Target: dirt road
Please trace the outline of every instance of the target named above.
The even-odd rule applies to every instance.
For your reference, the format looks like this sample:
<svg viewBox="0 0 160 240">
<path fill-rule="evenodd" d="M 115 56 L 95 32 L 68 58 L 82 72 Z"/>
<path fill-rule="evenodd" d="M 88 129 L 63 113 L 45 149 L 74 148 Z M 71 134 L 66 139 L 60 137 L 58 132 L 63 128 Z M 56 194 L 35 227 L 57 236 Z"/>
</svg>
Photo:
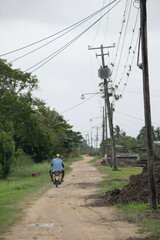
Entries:
<svg viewBox="0 0 160 240">
<path fill-rule="evenodd" d="M 131 237 L 140 237 L 136 233 L 138 229 L 135 225 L 124 221 L 121 218 L 114 207 L 93 207 L 92 204 L 95 200 L 94 197 L 98 188 L 98 184 L 102 179 L 102 175 L 88 162 L 91 158 L 86 156 L 83 161 L 76 162 L 72 164 L 73 171 L 65 177 L 65 182 L 57 188 L 54 186 L 34 203 L 31 207 L 25 210 L 26 214 L 22 222 L 13 227 L 9 233 L 4 236 L 4 239 L 9 240 L 29 240 L 33 239 L 42 240 L 116 240 L 125 240 Z"/>
</svg>

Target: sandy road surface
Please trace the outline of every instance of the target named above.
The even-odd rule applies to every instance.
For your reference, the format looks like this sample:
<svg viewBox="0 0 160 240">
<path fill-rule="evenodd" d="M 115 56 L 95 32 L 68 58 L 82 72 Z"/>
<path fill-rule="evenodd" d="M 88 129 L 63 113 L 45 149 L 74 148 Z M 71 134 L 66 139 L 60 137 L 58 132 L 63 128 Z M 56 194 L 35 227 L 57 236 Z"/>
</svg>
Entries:
<svg viewBox="0 0 160 240">
<path fill-rule="evenodd" d="M 123 221 L 119 216 L 114 207 L 91 207 L 91 203 L 94 201 L 94 197 L 98 188 L 98 182 L 102 181 L 100 173 L 88 162 L 91 158 L 86 156 L 83 161 L 72 163 L 73 171 L 65 177 L 65 182 L 57 188 L 54 187 L 47 192 L 35 202 L 34 202 L 32 206 L 26 210 L 26 215 L 22 222 L 13 227 L 10 232 L 4 236 L 4 239 L 9 240 L 29 240 L 33 239 L 42 240 L 94 240 L 125 240 L 130 237 L 140 237 L 136 234 L 137 228 L 135 225 Z"/>
</svg>

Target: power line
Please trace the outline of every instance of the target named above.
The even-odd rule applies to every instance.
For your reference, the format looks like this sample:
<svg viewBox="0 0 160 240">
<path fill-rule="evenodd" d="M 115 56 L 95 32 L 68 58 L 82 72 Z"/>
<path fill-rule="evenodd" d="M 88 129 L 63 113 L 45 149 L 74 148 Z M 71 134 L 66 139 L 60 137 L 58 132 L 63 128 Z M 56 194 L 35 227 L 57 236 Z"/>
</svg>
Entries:
<svg viewBox="0 0 160 240">
<path fill-rule="evenodd" d="M 105 42 L 108 29 L 109 21 L 109 15 L 108 13 L 107 18 L 106 27 L 104 36 L 103 45 L 104 43 Z M 109 2 L 110 4 L 110 0 L 109 0 Z"/>
<path fill-rule="evenodd" d="M 118 81 L 118 86 L 119 86 L 123 78 L 127 65 L 130 54 L 131 53 L 132 45 L 135 33 L 137 22 L 139 14 L 139 9 L 138 9 L 136 18 L 134 26 L 132 35 L 131 40 L 131 42 L 129 46 L 129 50 L 128 53 L 124 67 L 124 69 L 121 77 L 119 83 Z M 131 71 L 131 65 L 129 65 L 130 67 L 129 71 Z"/>
<path fill-rule="evenodd" d="M 124 113 L 117 111 L 114 112 L 124 115 L 128 117 L 130 117 L 134 119 L 139 120 L 144 122 L 144 119 L 138 118 L 134 116 Z M 156 122 L 152 122 L 154 123 L 159 125 L 160 124 Z"/>
<path fill-rule="evenodd" d="M 120 63 L 122 57 L 122 53 L 124 48 L 125 38 L 126 40 L 126 35 L 128 27 L 129 20 L 131 11 L 132 1 L 132 0 L 131 1 L 129 11 L 127 20 L 126 27 L 125 31 L 122 45 L 119 59 L 117 69 L 115 75 L 114 81 L 115 83 L 116 79 L 119 69 Z"/>
<path fill-rule="evenodd" d="M 131 72 L 134 59 L 136 51 L 138 45 L 139 35 L 141 33 L 138 33 L 137 40 L 135 47 L 135 49 L 133 51 L 133 55 L 131 63 L 129 66 L 130 66 L 129 73 L 127 73 L 127 78 L 125 84 L 124 82 L 124 87 L 121 94 L 122 95 L 125 89 L 128 82 L 128 80 L 130 76 L 130 72 Z"/>
<path fill-rule="evenodd" d="M 97 29 L 94 40 L 92 45 L 94 45 L 95 42 L 97 37 L 100 26 L 100 21 L 99 21 Z M 102 8 L 103 8 L 105 4 L 105 0 L 103 0 Z M 101 12 L 101 17 L 102 15 L 102 10 Z"/>
<path fill-rule="evenodd" d="M 102 11 L 110 5 L 110 4 L 108 4 L 107 5 L 97 11 L 85 18 L 66 28 L 51 35 L 42 39 L 27 45 L 17 49 L 1 54 L 0 57 L 16 52 L 32 46 L 46 40 L 59 34 L 63 32 L 69 30 L 67 29 L 73 28 L 73 30 L 76 25 L 80 25 L 84 22 L 96 15 L 100 12 Z M 114 3 L 114 2 L 118 0 L 113 0 L 111 4 Z M 50 43 L 49 41 L 48 45 Z"/>
<path fill-rule="evenodd" d="M 117 2 L 115 5 L 106 12 L 98 19 L 86 29 L 82 32 L 76 37 L 66 44 L 64 45 L 53 53 L 48 56 L 47 57 L 43 59 L 39 62 L 35 64 L 29 68 L 24 71 L 26 72 L 35 67 L 39 65 L 40 64 L 42 64 L 41 65 L 32 71 L 31 73 L 35 72 L 35 71 L 44 65 L 58 55 L 73 43 L 78 39 L 92 27 L 100 20 L 110 11 L 118 4 L 121 0 L 118 1 L 116 0 Z M 111 4 L 115 2 L 114 0 Z M 43 64 L 40 63 L 45 62 Z"/>
<path fill-rule="evenodd" d="M 133 91 L 129 91 L 125 90 L 125 92 L 135 94 L 142 95 L 142 93 Z M 150 94 L 150 96 L 155 97 L 156 97 L 160 98 L 160 95 Z M 122 91 L 122 89 L 117 89 L 117 91 Z"/>
<path fill-rule="evenodd" d="M 134 116 L 124 113 L 117 111 L 114 112 L 127 116 L 128 117 L 129 117 L 142 121 L 144 121 L 144 119 L 138 118 Z"/>
<path fill-rule="evenodd" d="M 60 113 L 61 114 L 62 114 L 71 110 L 77 107 L 86 102 L 95 96 L 94 94 L 92 97 L 91 95 L 91 97 L 76 105 Z"/>
<path fill-rule="evenodd" d="M 107 5 L 104 7 L 104 6 L 99 10 L 89 16 L 84 19 L 83 19 L 77 23 L 76 23 L 68 28 L 70 28 L 70 29 L 59 36 L 46 43 L 39 47 L 25 54 L 21 55 L 21 56 L 14 59 L 9 62 L 10 63 L 12 63 L 32 53 L 42 48 L 51 43 L 55 41 L 61 37 L 65 35 L 81 25 L 87 21 L 95 16 L 100 12 L 109 6 L 109 4 Z M 65 28 L 64 32 L 66 30 Z"/>
<path fill-rule="evenodd" d="M 120 43 L 123 31 L 124 25 L 125 21 L 126 23 L 125 17 L 126 19 L 126 14 L 128 6 L 128 0 L 126 0 L 125 9 L 123 15 L 122 24 L 121 29 L 119 33 L 120 34 L 118 40 L 117 48 L 114 60 L 112 64 L 111 64 L 113 67 L 111 75 L 112 75 L 113 71 L 115 67 L 116 61 L 118 54 Z"/>
</svg>

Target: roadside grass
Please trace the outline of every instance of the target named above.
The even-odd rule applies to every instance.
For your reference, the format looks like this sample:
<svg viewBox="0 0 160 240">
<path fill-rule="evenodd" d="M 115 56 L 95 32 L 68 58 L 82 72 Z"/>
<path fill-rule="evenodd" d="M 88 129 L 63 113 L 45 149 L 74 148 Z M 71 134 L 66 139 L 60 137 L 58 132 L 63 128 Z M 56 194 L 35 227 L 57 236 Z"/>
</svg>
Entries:
<svg viewBox="0 0 160 240">
<path fill-rule="evenodd" d="M 91 161 L 90 159 L 89 163 L 96 163 L 98 159 L 99 161 L 100 157 L 101 156 L 96 155 L 98 156 L 95 156 Z"/>
<path fill-rule="evenodd" d="M 101 191 L 100 189 L 99 194 L 104 195 L 105 195 L 106 192 L 114 189 L 117 188 L 121 190 L 124 186 L 128 184 L 129 180 L 129 177 L 132 175 L 136 175 L 141 173 L 142 169 L 143 168 L 137 167 L 123 167 L 118 168 L 118 171 L 113 171 L 113 169 L 107 166 L 103 166 L 98 164 L 97 166 L 96 166 L 101 173 L 104 174 L 104 178 L 103 176 L 104 181 L 100 185 Z"/>
<path fill-rule="evenodd" d="M 72 171 L 71 163 L 72 164 L 74 162 L 83 160 L 83 159 L 82 155 L 81 157 L 72 158 L 68 159 L 63 159 L 65 166 L 64 171 L 65 169 L 65 174 L 67 174 Z"/>
<path fill-rule="evenodd" d="M 136 222 L 139 227 L 139 233 L 149 232 L 147 233 L 151 234 L 148 236 L 152 238 L 152 239 L 156 239 L 160 237 L 160 204 L 159 206 L 159 210 L 155 211 L 150 209 L 150 208 L 149 204 L 135 202 L 127 204 L 118 204 L 116 205 L 117 209 L 125 214 L 125 216 L 127 220 L 132 222 Z M 106 192 L 114 189 L 117 188 L 121 190 L 123 187 L 129 183 L 129 177 L 132 175 L 136 175 L 141 173 L 143 168 L 139 167 L 120 167 L 117 171 L 113 171 L 113 169 L 107 166 L 100 165 L 96 158 L 92 160 L 92 162 L 102 174 L 104 174 L 103 178 L 104 180 L 100 185 L 100 189 L 97 193 L 105 196 Z"/>
<path fill-rule="evenodd" d="M 124 204 L 118 204 L 116 205 L 119 210 L 124 213 L 125 213 L 127 219 L 132 222 L 136 222 L 140 228 L 139 231 L 139 233 L 149 232 L 152 239 L 159 237 L 160 237 L 160 210 L 154 211 L 156 210 L 151 210 L 149 204 L 133 202 L 134 203 Z M 160 209 L 160 204 L 159 207 Z"/>
<path fill-rule="evenodd" d="M 50 179 L 48 174 L 49 168 L 49 164 L 47 163 L 42 163 L 40 164 L 29 164 L 29 166 L 25 166 L 25 168 L 21 168 L 16 167 L 12 172 L 10 176 L 5 180 L 0 180 L 0 230 L 0 234 L 4 233 L 12 224 L 20 218 L 22 217 L 22 210 L 19 206 L 20 201 L 26 201 L 28 197 L 35 193 L 39 191 L 43 192 L 44 188 L 46 189 L 50 187 L 49 184 Z M 36 177 L 32 177 L 31 174 L 36 172 L 40 172 L 41 174 L 40 176 Z"/>
<path fill-rule="evenodd" d="M 21 159 L 21 165 L 17 159 L 17 161 L 12 169 L 11 173 L 6 180 L 2 179 L 0 181 L 0 234 L 5 233 L 9 228 L 11 226 L 19 219 L 23 218 L 23 210 L 29 203 L 30 205 L 31 199 L 36 199 L 40 196 L 47 190 L 53 186 L 50 181 L 49 171 L 51 167 L 50 163 L 44 162 L 35 164 L 28 156 L 24 156 Z M 80 160 L 84 158 L 73 158 L 75 159 L 65 160 L 65 174 L 69 173 L 72 169 L 70 166 L 72 162 Z M 40 171 L 41 175 L 36 177 L 32 177 L 32 173 L 35 173 Z"/>
</svg>

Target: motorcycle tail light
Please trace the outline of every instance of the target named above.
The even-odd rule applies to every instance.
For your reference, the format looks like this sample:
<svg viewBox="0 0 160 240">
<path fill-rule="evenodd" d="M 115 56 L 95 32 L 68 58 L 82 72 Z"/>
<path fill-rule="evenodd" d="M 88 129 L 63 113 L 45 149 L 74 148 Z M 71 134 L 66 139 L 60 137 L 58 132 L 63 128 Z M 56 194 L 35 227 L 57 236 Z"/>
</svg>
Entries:
<svg viewBox="0 0 160 240">
<path fill-rule="evenodd" d="M 56 172 L 55 176 L 59 176 L 61 174 L 57 173 Z"/>
</svg>

